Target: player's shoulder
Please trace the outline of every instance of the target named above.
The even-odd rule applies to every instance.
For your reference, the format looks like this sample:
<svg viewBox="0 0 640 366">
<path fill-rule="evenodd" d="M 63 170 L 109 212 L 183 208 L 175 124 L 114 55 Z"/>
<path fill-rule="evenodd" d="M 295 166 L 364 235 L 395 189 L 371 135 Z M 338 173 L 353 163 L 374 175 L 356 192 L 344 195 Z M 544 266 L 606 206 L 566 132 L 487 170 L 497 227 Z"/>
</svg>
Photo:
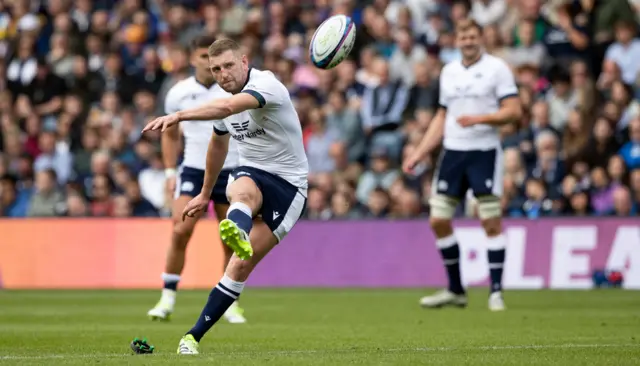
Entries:
<svg viewBox="0 0 640 366">
<path fill-rule="evenodd" d="M 453 60 L 448 62 L 444 64 L 441 71 L 441 75 L 443 76 L 452 72 L 455 72 L 461 68 L 462 66 L 461 62 L 457 60 Z"/>
<path fill-rule="evenodd" d="M 249 77 L 245 89 L 260 88 L 279 88 L 284 86 L 278 79 L 273 72 L 266 70 L 259 70 L 252 67 L 249 71 Z"/>
<path fill-rule="evenodd" d="M 172 99 L 180 99 L 184 96 L 190 92 L 192 92 L 192 88 L 194 84 L 195 78 L 191 76 L 187 78 L 179 81 L 172 86 L 167 93 L 167 99 L 171 98 Z"/>
<path fill-rule="evenodd" d="M 503 59 L 499 57 L 489 54 L 484 54 L 483 57 L 481 66 L 484 68 L 501 72 L 504 72 L 504 70 L 510 70 L 508 63 Z"/>
<path fill-rule="evenodd" d="M 462 64 L 462 60 L 453 60 L 444 64 L 441 71 L 441 77 L 444 78 L 454 78 L 458 75 L 462 73 L 465 68 L 466 67 Z"/>
</svg>

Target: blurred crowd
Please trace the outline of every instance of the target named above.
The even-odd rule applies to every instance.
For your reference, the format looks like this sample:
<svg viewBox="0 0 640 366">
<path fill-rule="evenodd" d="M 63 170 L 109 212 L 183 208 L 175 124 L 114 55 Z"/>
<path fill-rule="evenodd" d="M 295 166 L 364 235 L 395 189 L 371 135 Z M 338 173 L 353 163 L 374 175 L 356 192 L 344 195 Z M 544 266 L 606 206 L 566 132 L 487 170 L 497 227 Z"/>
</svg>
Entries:
<svg viewBox="0 0 640 366">
<path fill-rule="evenodd" d="M 469 16 L 484 26 L 486 52 L 503 58 L 514 70 L 525 112 L 520 123 L 502 128 L 505 167 L 503 208 L 506 216 L 532 218 L 561 215 L 637 215 L 640 203 L 640 43 L 637 37 L 640 0 L 406 0 L 402 1 L 306 0 L 0 0 L 0 217 L 139 217 L 168 215 L 172 193 L 166 191 L 158 134 L 139 134 L 144 123 L 163 113 L 164 97 L 171 86 L 190 75 L 188 42 L 204 32 L 239 40 L 255 68 L 272 70 L 291 91 L 300 116 L 310 167 L 310 188 L 306 217 L 313 220 L 367 218 L 412 218 L 427 215 L 432 175 L 438 152 L 425 159 L 414 176 L 406 176 L 399 169 L 402 158 L 414 149 L 427 128 L 437 106 L 439 72 L 444 63 L 460 58 L 454 44 L 453 24 Z M 357 24 L 357 39 L 350 58 L 329 72 L 316 69 L 308 63 L 308 43 L 316 27 L 331 14 L 349 14 Z M 475 216 L 475 200 L 470 196 L 460 205 L 459 216 Z"/>
</svg>

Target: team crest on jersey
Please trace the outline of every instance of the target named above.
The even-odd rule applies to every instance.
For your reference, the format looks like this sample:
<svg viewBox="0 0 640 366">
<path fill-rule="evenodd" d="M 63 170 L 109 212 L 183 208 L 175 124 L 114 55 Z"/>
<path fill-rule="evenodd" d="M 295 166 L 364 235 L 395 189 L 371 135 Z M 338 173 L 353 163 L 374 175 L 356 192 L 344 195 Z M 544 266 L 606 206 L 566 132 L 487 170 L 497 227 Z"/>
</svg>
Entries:
<svg viewBox="0 0 640 366">
<path fill-rule="evenodd" d="M 188 192 L 192 192 L 194 189 L 195 188 L 194 183 L 187 181 L 186 181 L 182 183 L 181 187 L 181 191 Z"/>
</svg>

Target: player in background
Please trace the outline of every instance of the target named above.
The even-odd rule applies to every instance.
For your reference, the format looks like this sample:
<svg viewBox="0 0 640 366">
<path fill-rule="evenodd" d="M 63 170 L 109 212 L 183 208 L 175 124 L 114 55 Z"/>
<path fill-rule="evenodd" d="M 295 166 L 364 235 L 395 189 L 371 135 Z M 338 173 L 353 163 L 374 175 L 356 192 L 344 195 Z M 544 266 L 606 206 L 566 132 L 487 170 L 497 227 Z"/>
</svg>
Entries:
<svg viewBox="0 0 640 366">
<path fill-rule="evenodd" d="M 211 292 L 205 306 L 194 327 L 181 339 L 178 349 L 178 354 L 197 354 L 200 340 L 211 327 L 217 322 L 225 311 L 240 295 L 250 274 L 256 266 L 290 231 L 301 216 L 306 205 L 308 164 L 303 144 L 300 121 L 287 89 L 272 73 L 249 68 L 247 57 L 241 53 L 239 44 L 231 40 L 217 40 L 209 49 L 210 67 L 216 80 L 221 87 L 233 95 L 228 98 L 215 100 L 198 108 L 185 110 L 159 118 L 149 123 L 144 130 L 167 129 L 185 120 L 225 120 L 215 123 L 208 150 L 205 178 L 201 193 L 191 201 L 183 211 L 184 218 L 196 215 L 206 207 L 209 195 L 222 168 L 225 154 L 231 137 L 238 142 L 240 166 L 233 170 L 227 190 L 227 195 L 231 204 L 225 220 L 220 221 L 219 229 L 223 242 L 235 251 L 220 282 Z"/>
<path fill-rule="evenodd" d="M 162 157 L 166 170 L 168 189 L 175 192 L 175 198 L 172 207 L 173 230 L 162 277 L 164 284 L 160 301 L 147 313 L 151 319 L 168 320 L 173 311 L 176 300 L 177 289 L 185 263 L 186 249 L 198 220 L 201 216 L 201 212 L 182 220 L 182 212 L 187 203 L 200 193 L 204 180 L 207 150 L 214 123 L 213 121 L 185 121 L 181 127 L 185 139 L 184 160 L 180 168 L 176 171 L 180 133 L 178 125 L 169 128 L 162 136 Z M 199 36 L 191 42 L 191 62 L 196 74 L 179 82 L 171 88 L 167 95 L 165 103 L 165 112 L 169 114 L 201 105 L 212 100 L 231 96 L 217 85 L 209 68 L 208 48 L 216 39 L 209 36 Z M 226 194 L 226 188 L 231 170 L 238 166 L 238 156 L 236 143 L 232 142 L 220 173 L 213 189 L 211 197 L 218 220 L 224 219 L 229 206 Z M 231 323 L 246 323 L 243 310 L 234 302 L 223 316 Z M 233 253 L 227 246 L 223 246 L 225 253 L 225 266 Z"/>
<path fill-rule="evenodd" d="M 422 306 L 431 308 L 449 305 L 467 306 L 467 296 L 461 281 L 460 268 L 460 251 L 451 223 L 458 202 L 465 197 L 467 190 L 471 189 L 478 202 L 478 214 L 486 234 L 491 284 L 491 291 L 488 303 L 490 310 L 497 311 L 505 309 L 502 293 L 502 275 L 505 258 L 507 240 L 503 232 L 501 218 L 501 205 L 503 165 L 501 143 L 499 135 L 500 126 L 518 121 L 521 116 L 521 105 L 513 75 L 506 62 L 482 51 L 482 28 L 472 20 L 462 20 L 456 26 L 456 42 L 462 53 L 462 60 L 450 62 L 443 68 L 440 78 L 440 106 L 418 148 L 403 164 L 403 170 L 408 173 L 430 152 L 437 148 L 443 139 L 443 150 L 433 178 L 433 190 L 429 201 L 431 210 L 430 223 L 437 238 L 436 242 L 444 262 L 449 281 L 449 288 L 431 296 L 423 297 L 420 301 Z"/>
</svg>

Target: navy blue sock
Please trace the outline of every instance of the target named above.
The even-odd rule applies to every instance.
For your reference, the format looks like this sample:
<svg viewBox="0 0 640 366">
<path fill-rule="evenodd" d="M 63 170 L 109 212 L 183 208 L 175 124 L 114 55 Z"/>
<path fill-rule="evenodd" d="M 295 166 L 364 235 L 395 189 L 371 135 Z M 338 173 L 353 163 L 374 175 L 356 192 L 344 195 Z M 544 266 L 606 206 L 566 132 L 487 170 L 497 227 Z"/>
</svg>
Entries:
<svg viewBox="0 0 640 366">
<path fill-rule="evenodd" d="M 503 233 L 498 235 L 487 238 L 488 256 L 488 262 L 490 271 L 491 285 L 490 293 L 502 291 L 502 276 L 506 253 L 507 238 Z"/>
<path fill-rule="evenodd" d="M 503 270 L 506 254 L 506 249 L 500 249 L 498 250 L 488 250 L 488 259 L 490 272 L 491 284 L 491 292 L 502 291 L 502 278 Z"/>
<path fill-rule="evenodd" d="M 172 291 L 177 291 L 178 282 L 173 282 L 165 281 L 163 287 L 165 289 L 174 290 Z"/>
<path fill-rule="evenodd" d="M 162 277 L 163 283 L 163 288 L 168 290 L 177 291 L 177 289 L 181 276 L 177 274 L 162 273 Z"/>
<path fill-rule="evenodd" d="M 244 230 L 247 234 L 250 233 L 252 226 L 252 221 L 251 210 L 248 206 L 243 203 L 235 202 L 230 207 L 227 214 L 227 218 L 235 223 L 240 229 Z"/>
<path fill-rule="evenodd" d="M 464 294 L 465 292 L 461 282 L 460 265 L 459 257 L 460 257 L 459 245 L 456 243 L 455 245 L 447 248 L 439 249 L 444 262 L 448 277 L 449 281 L 449 291 L 450 291 L 456 294 Z"/>
<path fill-rule="evenodd" d="M 237 299 L 240 295 L 244 286 L 243 282 L 234 281 L 225 275 L 218 285 L 210 292 L 208 300 L 197 321 L 194 327 L 185 334 L 190 334 L 199 342 L 202 338 L 210 329 L 223 315 L 226 311 Z"/>
</svg>

